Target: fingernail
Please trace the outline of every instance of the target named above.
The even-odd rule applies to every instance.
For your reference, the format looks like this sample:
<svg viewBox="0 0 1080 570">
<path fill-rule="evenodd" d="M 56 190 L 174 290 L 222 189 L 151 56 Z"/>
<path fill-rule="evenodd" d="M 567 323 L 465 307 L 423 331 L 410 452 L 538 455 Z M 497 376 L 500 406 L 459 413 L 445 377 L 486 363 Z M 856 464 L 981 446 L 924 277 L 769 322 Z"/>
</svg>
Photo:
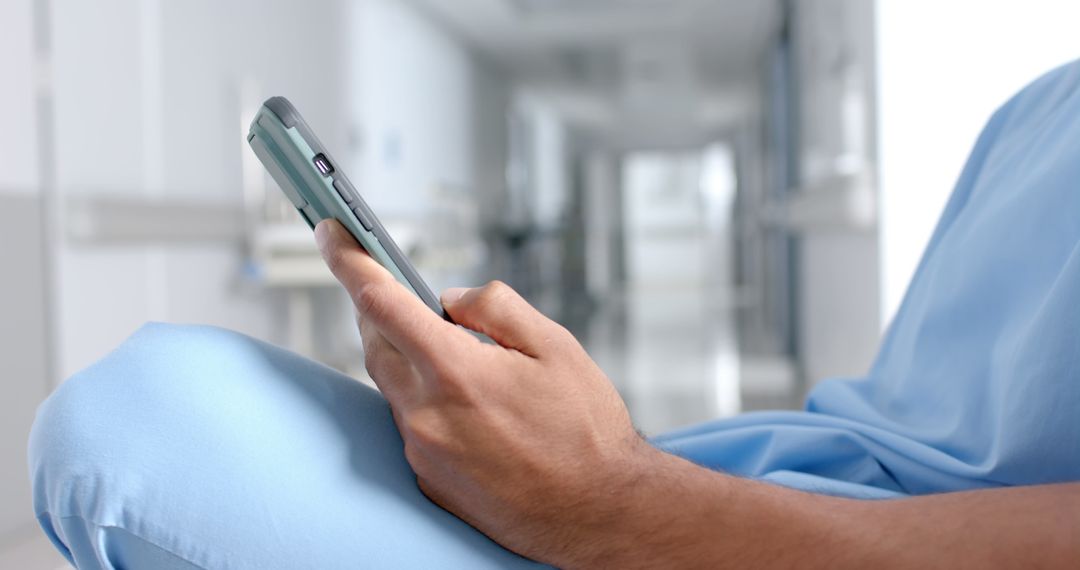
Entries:
<svg viewBox="0 0 1080 570">
<path fill-rule="evenodd" d="M 329 242 L 332 230 L 331 226 L 327 220 L 322 220 L 316 226 L 314 232 L 315 241 L 320 252 L 324 252 Z"/>
<path fill-rule="evenodd" d="M 445 305 L 454 303 L 461 299 L 471 288 L 450 288 L 445 290 L 444 290 L 441 296 L 441 302 Z"/>
</svg>

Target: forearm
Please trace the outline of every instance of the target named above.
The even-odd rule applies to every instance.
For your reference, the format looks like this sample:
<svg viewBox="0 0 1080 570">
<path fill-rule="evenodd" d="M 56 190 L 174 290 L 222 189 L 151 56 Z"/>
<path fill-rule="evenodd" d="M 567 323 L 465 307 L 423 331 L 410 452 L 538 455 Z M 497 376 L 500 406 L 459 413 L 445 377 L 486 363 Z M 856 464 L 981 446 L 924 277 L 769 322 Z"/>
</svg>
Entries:
<svg viewBox="0 0 1080 570">
<path fill-rule="evenodd" d="M 607 567 L 616 568 L 811 568 L 864 567 L 849 546 L 856 541 L 860 530 L 840 513 L 846 502 L 838 499 L 805 493 L 722 474 L 696 465 L 677 457 L 655 451 L 648 461 L 648 474 L 640 477 L 634 489 L 621 497 L 621 515 L 613 518 L 605 536 L 591 542 L 598 547 L 589 553 L 589 558 L 563 562 L 564 567 L 591 568 Z"/>
<path fill-rule="evenodd" d="M 930 568 L 1011 568 L 1016 567 L 1075 568 L 1080 560 L 1080 484 L 1044 486 L 965 492 L 886 501 L 861 501 L 816 495 L 723 475 L 666 455 L 652 459 L 654 475 L 641 477 L 634 489 L 624 493 L 604 535 L 589 541 L 581 551 L 585 556 L 567 558 L 563 563 L 569 567 L 790 568 Z"/>
<path fill-rule="evenodd" d="M 407 457 L 422 490 L 432 499 L 511 550 L 564 567 L 704 567 L 708 568 L 998 566 L 1079 567 L 1080 485 L 977 492 L 897 501 L 862 502 L 812 495 L 721 475 L 651 448 L 636 434 L 624 403 L 608 379 L 566 329 L 546 318 L 505 285 L 496 282 L 479 289 L 446 292 L 442 303 L 455 325 L 439 317 L 366 253 L 339 223 L 327 219 L 315 229 L 326 262 L 352 295 L 363 327 L 366 366 L 392 407 Z M 487 335 L 497 344 L 482 343 L 456 325 Z"/>
<path fill-rule="evenodd" d="M 965 567 L 986 569 L 1003 568 L 1080 568 L 1080 483 L 994 489 L 935 495 L 902 500 L 859 503 L 852 505 L 852 517 L 866 522 L 871 535 L 881 546 L 876 549 L 890 555 L 884 562 L 892 561 L 891 567 L 911 566 L 952 568 Z"/>
</svg>

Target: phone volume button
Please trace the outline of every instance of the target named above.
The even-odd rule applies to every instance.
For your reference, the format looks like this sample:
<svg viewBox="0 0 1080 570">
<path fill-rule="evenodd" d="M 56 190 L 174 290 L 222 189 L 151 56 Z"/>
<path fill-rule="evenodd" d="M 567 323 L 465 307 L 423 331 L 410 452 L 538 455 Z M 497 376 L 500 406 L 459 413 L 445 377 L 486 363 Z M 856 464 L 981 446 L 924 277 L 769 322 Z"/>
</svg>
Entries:
<svg viewBox="0 0 1080 570">
<path fill-rule="evenodd" d="M 339 180 L 334 180 L 333 183 L 334 188 L 338 194 L 346 203 L 351 205 L 357 198 L 355 194 Z"/>
<path fill-rule="evenodd" d="M 362 206 L 359 206 L 355 208 L 354 207 L 353 212 L 365 230 L 372 231 L 373 226 L 369 217 L 364 210 Z"/>
</svg>

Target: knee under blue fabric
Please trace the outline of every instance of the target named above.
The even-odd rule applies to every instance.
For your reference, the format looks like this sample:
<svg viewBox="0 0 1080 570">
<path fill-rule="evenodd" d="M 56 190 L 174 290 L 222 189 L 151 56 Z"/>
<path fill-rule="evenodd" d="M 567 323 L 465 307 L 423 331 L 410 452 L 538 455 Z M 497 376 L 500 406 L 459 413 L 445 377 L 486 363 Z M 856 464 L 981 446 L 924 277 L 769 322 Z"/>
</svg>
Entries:
<svg viewBox="0 0 1080 570">
<path fill-rule="evenodd" d="M 37 514 L 46 532 L 79 568 L 509 568 L 537 566 L 503 548 L 426 499 L 418 489 L 385 400 L 374 390 L 319 364 L 245 336 L 215 328 L 153 324 L 145 326 L 108 357 L 64 383 L 40 408 L 29 446 Z"/>
<path fill-rule="evenodd" d="M 81 568 L 326 568 L 353 567 L 444 568 L 533 567 L 426 500 L 417 489 L 385 402 L 377 393 L 329 369 L 250 338 L 213 328 L 149 325 L 96 365 L 69 380 L 40 408 L 29 446 L 37 516 L 56 545 Z M 654 444 L 710 467 L 810 491 L 862 498 L 883 498 L 991 487 L 1080 480 L 1080 217 L 1080 63 L 1049 72 L 997 111 L 976 145 L 871 372 L 861 379 L 823 381 L 809 396 L 806 411 L 755 413 L 700 425 L 655 439 Z"/>
</svg>

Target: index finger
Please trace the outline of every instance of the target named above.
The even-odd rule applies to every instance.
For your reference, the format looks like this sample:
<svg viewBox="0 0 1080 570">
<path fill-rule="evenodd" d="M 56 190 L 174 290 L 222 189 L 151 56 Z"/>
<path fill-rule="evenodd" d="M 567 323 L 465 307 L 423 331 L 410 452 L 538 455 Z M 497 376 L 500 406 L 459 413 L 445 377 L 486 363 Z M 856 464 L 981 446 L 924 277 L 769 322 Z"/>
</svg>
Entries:
<svg viewBox="0 0 1080 570">
<path fill-rule="evenodd" d="M 362 318 L 370 320 L 386 339 L 416 365 L 431 365 L 433 361 L 453 352 L 467 334 L 444 320 L 394 278 L 392 274 L 367 254 L 354 238 L 337 220 L 327 219 L 316 225 L 315 236 L 321 253 L 331 271 L 348 292 Z"/>
</svg>

